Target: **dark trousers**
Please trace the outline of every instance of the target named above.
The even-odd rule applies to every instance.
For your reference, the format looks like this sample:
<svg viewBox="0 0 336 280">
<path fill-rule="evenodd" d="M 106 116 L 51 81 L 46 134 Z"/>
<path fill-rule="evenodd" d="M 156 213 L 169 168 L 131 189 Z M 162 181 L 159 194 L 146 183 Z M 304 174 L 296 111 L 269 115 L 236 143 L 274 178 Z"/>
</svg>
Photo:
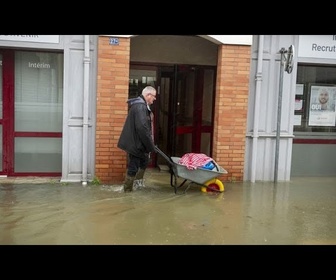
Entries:
<svg viewBox="0 0 336 280">
<path fill-rule="evenodd" d="M 131 177 L 134 177 L 138 171 L 138 169 L 146 169 L 149 163 L 149 159 L 148 155 L 146 155 L 142 158 L 134 156 L 135 155 L 128 154 L 128 160 L 127 171 L 127 175 Z"/>
</svg>

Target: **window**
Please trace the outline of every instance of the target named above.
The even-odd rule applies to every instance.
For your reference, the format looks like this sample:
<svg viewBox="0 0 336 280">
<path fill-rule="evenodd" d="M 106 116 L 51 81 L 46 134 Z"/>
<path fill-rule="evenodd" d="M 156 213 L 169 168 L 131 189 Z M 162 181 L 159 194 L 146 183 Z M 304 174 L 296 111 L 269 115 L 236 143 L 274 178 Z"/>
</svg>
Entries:
<svg viewBox="0 0 336 280">
<path fill-rule="evenodd" d="M 61 172 L 62 166 L 62 131 L 63 109 L 63 53 L 36 52 L 32 51 L 15 51 L 15 120 L 14 124 L 15 134 L 14 146 L 15 154 L 15 172 Z"/>
<path fill-rule="evenodd" d="M 298 65 L 297 82 L 295 100 L 295 109 L 294 132 L 303 132 L 324 133 L 336 132 L 336 108 L 336 67 L 327 66 L 305 65 Z"/>
</svg>

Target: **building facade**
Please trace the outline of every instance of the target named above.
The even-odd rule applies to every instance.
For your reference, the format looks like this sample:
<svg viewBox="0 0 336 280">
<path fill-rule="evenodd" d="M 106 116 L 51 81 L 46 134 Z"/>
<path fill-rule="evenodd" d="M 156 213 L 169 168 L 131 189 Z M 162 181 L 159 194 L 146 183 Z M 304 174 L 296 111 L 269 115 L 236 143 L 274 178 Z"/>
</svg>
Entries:
<svg viewBox="0 0 336 280">
<path fill-rule="evenodd" d="M 211 156 L 229 172 L 221 180 L 226 181 L 269 181 L 274 179 L 288 181 L 293 176 L 336 176 L 335 164 L 336 154 L 335 104 L 336 94 L 333 89 L 336 84 L 334 72 L 336 60 L 332 51 L 333 36 L 266 35 L 248 36 L 201 35 L 195 36 L 161 35 L 0 35 L 2 115 L 0 121 L 2 136 L 2 149 L 1 176 L 59 176 L 62 182 L 87 182 L 97 178 L 100 182 L 110 184 L 123 182 L 126 169 L 126 154 L 116 146 L 127 112 L 126 100 L 139 94 L 145 85 L 150 84 L 158 88 L 158 97 L 153 108 L 155 115 L 155 140 L 160 149 L 172 156 L 180 156 L 187 152 L 202 152 Z M 283 71 L 284 60 L 289 46 L 294 46 L 293 71 L 289 73 Z M 320 111 L 317 103 L 319 91 L 328 91 L 330 110 Z M 166 163 L 156 153 L 152 158 L 151 167 L 157 168 Z"/>
<path fill-rule="evenodd" d="M 94 176 L 95 164 L 96 85 L 97 81 L 97 36 L 78 35 L 0 35 L 1 85 L 1 116 L 0 120 L 1 130 L 1 147 L 0 176 L 56 176 L 67 182 L 86 181 Z"/>
<path fill-rule="evenodd" d="M 270 181 L 275 180 L 288 181 L 293 177 L 302 176 L 306 177 L 313 176 L 336 176 L 336 145 L 335 108 L 336 97 L 335 92 L 336 74 L 335 35 L 261 35 L 253 37 L 251 56 L 251 65 L 249 95 L 249 105 L 247 121 L 245 162 L 244 166 L 244 180 L 253 181 Z M 288 51 L 290 46 L 294 46 L 293 69 L 290 74 L 283 71 L 281 50 Z M 318 92 L 322 90 L 327 90 L 329 94 L 329 100 L 330 110 L 322 110 L 318 104 Z"/>
</svg>

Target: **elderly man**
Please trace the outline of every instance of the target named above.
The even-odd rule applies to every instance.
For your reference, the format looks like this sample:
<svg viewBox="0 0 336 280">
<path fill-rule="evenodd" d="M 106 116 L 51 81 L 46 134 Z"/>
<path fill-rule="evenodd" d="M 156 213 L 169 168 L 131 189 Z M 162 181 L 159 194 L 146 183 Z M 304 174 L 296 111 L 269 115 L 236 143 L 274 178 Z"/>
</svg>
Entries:
<svg viewBox="0 0 336 280">
<path fill-rule="evenodd" d="M 142 94 L 138 97 L 127 100 L 129 107 L 129 111 L 122 131 L 118 143 L 119 148 L 127 152 L 128 158 L 126 177 L 124 184 L 124 192 L 129 192 L 133 191 L 134 179 L 143 186 L 143 180 L 144 174 L 149 162 L 150 153 L 155 151 L 155 147 L 152 128 L 153 114 L 151 111 L 150 107 L 156 99 L 156 89 L 151 86 L 147 86 L 142 90 Z"/>
</svg>

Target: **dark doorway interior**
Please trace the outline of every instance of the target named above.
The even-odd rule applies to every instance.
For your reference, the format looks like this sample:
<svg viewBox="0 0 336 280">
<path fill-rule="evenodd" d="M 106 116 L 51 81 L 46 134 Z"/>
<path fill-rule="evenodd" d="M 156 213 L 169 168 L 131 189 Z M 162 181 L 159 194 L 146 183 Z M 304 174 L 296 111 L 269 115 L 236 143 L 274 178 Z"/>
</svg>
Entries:
<svg viewBox="0 0 336 280">
<path fill-rule="evenodd" d="M 150 65 L 132 64 L 130 71 L 130 88 L 129 97 L 133 97 L 141 94 L 142 89 L 147 85 L 154 85 L 158 90 L 157 99 L 154 105 L 153 111 L 155 115 L 154 128 L 155 126 L 155 141 L 159 148 L 165 153 L 170 156 L 181 156 L 186 153 L 203 153 L 211 156 L 212 152 L 213 120 L 214 97 L 215 93 L 216 67 L 212 66 L 188 65 Z M 167 164 L 164 158 L 154 155 L 152 165 L 154 167 Z"/>
</svg>

